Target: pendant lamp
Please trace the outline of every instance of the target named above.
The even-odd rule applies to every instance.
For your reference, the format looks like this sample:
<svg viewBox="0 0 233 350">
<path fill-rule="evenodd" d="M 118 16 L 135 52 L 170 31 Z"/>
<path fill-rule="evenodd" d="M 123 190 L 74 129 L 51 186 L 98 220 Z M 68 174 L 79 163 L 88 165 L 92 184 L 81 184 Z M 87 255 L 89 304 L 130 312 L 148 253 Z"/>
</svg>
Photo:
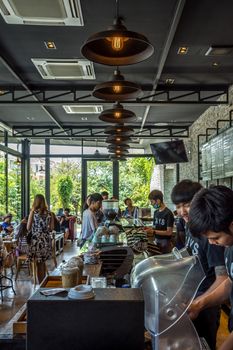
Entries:
<svg viewBox="0 0 233 350">
<path fill-rule="evenodd" d="M 116 0 L 116 18 L 111 26 L 107 30 L 91 35 L 81 49 L 83 56 L 94 62 L 106 65 L 115 66 L 128 65 L 137 63 L 145 60 L 153 54 L 154 48 L 145 36 L 136 32 L 130 31 L 123 25 L 122 20 L 118 13 L 118 0 Z"/>
<path fill-rule="evenodd" d="M 120 72 L 117 68 L 114 72 L 114 73 L 112 81 L 106 82 L 99 84 L 96 85 L 93 91 L 93 96 L 100 99 L 114 101 L 118 101 L 138 98 L 142 95 L 142 91 L 139 85 L 135 83 L 131 82 L 125 80 L 123 74 L 122 76 Z"/>
<path fill-rule="evenodd" d="M 104 131 L 105 134 L 112 135 L 132 136 L 134 135 L 134 129 L 131 128 L 123 125 L 124 124 L 116 124 L 115 126 L 111 126 L 106 128 Z"/>
<path fill-rule="evenodd" d="M 107 147 L 107 148 L 109 151 L 113 150 L 122 149 L 127 150 L 131 147 L 127 144 L 123 143 L 119 144 L 109 144 Z"/>
<path fill-rule="evenodd" d="M 125 123 L 123 122 L 129 123 L 134 121 L 137 120 L 136 115 L 132 111 L 124 109 L 122 105 L 120 103 L 116 103 L 113 109 L 104 110 L 99 116 L 99 119 L 105 122 L 114 123 Z"/>
<path fill-rule="evenodd" d="M 127 136 L 115 135 L 111 135 L 113 136 L 108 136 L 106 140 L 107 143 L 114 144 L 119 144 L 131 141 L 131 138 Z"/>
</svg>

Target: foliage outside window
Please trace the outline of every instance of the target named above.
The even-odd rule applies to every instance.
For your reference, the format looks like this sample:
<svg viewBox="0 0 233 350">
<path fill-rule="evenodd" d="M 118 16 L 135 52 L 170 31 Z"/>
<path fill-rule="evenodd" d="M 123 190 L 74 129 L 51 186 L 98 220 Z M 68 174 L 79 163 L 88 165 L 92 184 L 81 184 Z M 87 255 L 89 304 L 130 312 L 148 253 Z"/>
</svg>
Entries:
<svg viewBox="0 0 233 350">
<path fill-rule="evenodd" d="M 113 162 L 107 161 L 88 161 L 87 166 L 87 171 L 88 175 L 87 180 L 88 183 L 87 188 L 87 193 L 90 194 L 92 193 L 105 191 L 109 192 L 111 198 L 112 194 L 113 188 L 112 163 Z"/>
<path fill-rule="evenodd" d="M 134 204 L 139 207 L 147 207 L 149 203 L 148 202 L 148 197 L 150 190 L 150 184 L 152 173 L 154 167 L 154 163 L 153 159 L 141 158 L 130 158 L 126 160 L 128 161 L 120 162 L 120 175 L 119 186 L 120 206 L 125 208 L 124 199 L 128 197 L 132 199 Z"/>
</svg>

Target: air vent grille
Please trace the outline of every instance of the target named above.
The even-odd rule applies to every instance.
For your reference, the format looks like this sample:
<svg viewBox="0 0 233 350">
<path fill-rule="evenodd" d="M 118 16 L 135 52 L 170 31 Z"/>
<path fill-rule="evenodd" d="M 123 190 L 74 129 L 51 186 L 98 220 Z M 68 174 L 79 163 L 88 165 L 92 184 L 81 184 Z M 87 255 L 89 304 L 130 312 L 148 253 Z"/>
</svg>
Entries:
<svg viewBox="0 0 233 350">
<path fill-rule="evenodd" d="M 64 60 L 60 59 L 56 60 L 44 59 L 32 59 L 33 63 L 39 72 L 43 79 L 56 79 L 65 80 L 69 79 L 82 80 L 95 80 L 95 75 L 93 63 L 89 61 L 84 59 L 76 60 L 70 59 Z"/>
<path fill-rule="evenodd" d="M 98 114 L 102 112 L 103 111 L 103 107 L 102 105 L 98 105 L 94 106 L 95 105 L 64 105 L 63 107 L 66 112 L 66 113 L 71 114 Z"/>
<path fill-rule="evenodd" d="M 80 0 L 53 0 L 51 5 L 51 1 L 45 0 L 19 0 L 0 0 L 0 12 L 7 23 L 12 24 L 23 24 L 46 25 L 62 25 L 79 26 L 83 26 L 83 19 L 81 9 Z"/>
</svg>

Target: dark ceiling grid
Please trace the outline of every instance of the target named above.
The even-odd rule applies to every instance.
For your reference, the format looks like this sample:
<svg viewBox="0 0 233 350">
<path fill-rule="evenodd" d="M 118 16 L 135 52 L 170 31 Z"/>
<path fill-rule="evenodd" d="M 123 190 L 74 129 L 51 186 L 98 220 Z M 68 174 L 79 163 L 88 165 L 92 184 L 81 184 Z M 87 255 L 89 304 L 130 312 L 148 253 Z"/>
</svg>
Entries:
<svg viewBox="0 0 233 350">
<path fill-rule="evenodd" d="M 181 17 L 186 0 L 178 0 L 174 15 L 172 19 L 171 24 L 161 56 L 159 62 L 158 68 L 153 84 L 153 88 L 150 94 L 154 94 L 158 85 L 159 80 L 161 76 L 165 62 L 169 52 L 178 24 Z M 150 110 L 150 105 L 146 106 L 144 114 L 142 118 L 141 129 L 142 131 L 145 124 L 148 115 Z M 151 96 L 149 100 L 153 101 L 153 96 Z"/>
</svg>

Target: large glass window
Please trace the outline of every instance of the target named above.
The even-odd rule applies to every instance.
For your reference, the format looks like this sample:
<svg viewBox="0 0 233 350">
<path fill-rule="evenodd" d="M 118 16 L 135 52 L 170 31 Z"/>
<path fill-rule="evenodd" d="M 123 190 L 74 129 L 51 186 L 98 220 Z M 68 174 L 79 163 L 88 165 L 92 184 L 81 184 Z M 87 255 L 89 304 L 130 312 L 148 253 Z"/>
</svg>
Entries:
<svg viewBox="0 0 233 350">
<path fill-rule="evenodd" d="M 19 221 L 21 217 L 21 159 L 16 157 L 9 154 L 8 157 L 8 211 L 13 214 L 13 220 Z"/>
<path fill-rule="evenodd" d="M 81 158 L 51 158 L 50 161 L 50 207 L 53 212 L 58 213 L 60 208 L 70 207 L 72 213 L 79 216 L 81 209 Z"/>
<path fill-rule="evenodd" d="M 36 194 L 41 194 L 45 195 L 45 158 L 34 158 L 34 157 L 30 159 L 30 201 L 32 205 L 32 203 Z"/>
<path fill-rule="evenodd" d="M 110 161 L 88 161 L 87 164 L 87 194 L 95 193 L 96 192 L 101 193 L 99 192 L 105 191 L 109 192 L 111 198 L 113 191 L 113 174 L 112 176 L 113 169 L 112 162 Z"/>
<path fill-rule="evenodd" d="M 125 206 L 124 199 L 128 197 L 132 199 L 134 204 L 139 207 L 144 207 L 148 206 L 148 197 L 150 190 L 150 183 L 152 172 L 154 165 L 153 159 L 141 157 L 142 158 L 128 158 L 127 161 L 119 161 L 119 194 L 120 204 L 123 208 Z"/>
<path fill-rule="evenodd" d="M 5 153 L 1 151 L 0 152 L 0 217 L 3 217 L 6 213 L 6 185 L 5 168 Z"/>
</svg>

